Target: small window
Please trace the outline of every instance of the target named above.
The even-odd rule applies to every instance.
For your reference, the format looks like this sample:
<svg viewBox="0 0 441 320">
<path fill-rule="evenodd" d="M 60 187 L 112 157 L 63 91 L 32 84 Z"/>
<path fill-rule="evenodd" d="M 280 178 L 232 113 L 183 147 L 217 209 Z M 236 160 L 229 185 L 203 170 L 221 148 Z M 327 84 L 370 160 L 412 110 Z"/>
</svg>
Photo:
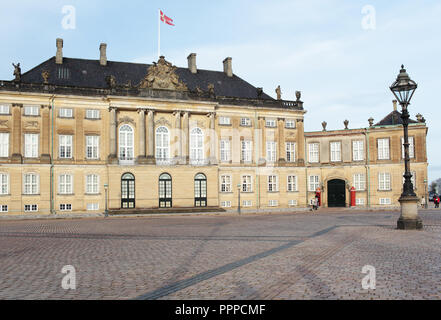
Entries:
<svg viewBox="0 0 441 320">
<path fill-rule="evenodd" d="M 225 117 L 221 116 L 220 118 L 219 116 L 219 125 L 231 125 L 231 121 L 230 117 Z"/>
<path fill-rule="evenodd" d="M 363 198 L 357 198 L 356 201 L 356 205 L 359 206 L 364 206 L 365 204 L 365 199 Z"/>
<path fill-rule="evenodd" d="M 87 211 L 95 211 L 99 210 L 99 203 L 88 203 L 87 206 Z"/>
<path fill-rule="evenodd" d="M 69 79 L 70 77 L 70 70 L 68 68 L 60 67 L 62 68 L 58 68 L 58 78 L 61 79 Z"/>
<path fill-rule="evenodd" d="M 24 115 L 27 116 L 38 116 L 39 114 L 40 107 L 38 106 L 24 106 Z"/>
<path fill-rule="evenodd" d="M 60 108 L 59 111 L 59 117 L 62 118 L 72 118 L 73 116 L 73 109 L 65 108 Z"/>
<path fill-rule="evenodd" d="M 10 114 L 10 107 L 9 105 L 1 104 L 0 105 L 0 114 Z"/>
<path fill-rule="evenodd" d="M 24 211 L 27 212 L 37 212 L 38 210 L 38 205 L 36 204 L 28 204 L 24 205 Z"/>
<path fill-rule="evenodd" d="M 298 204 L 297 200 L 289 200 L 288 203 L 288 205 L 292 207 L 293 206 L 297 206 L 297 202 Z"/>
<path fill-rule="evenodd" d="M 278 205 L 278 200 L 269 200 L 269 207 L 277 207 Z"/>
<path fill-rule="evenodd" d="M 60 204 L 60 211 L 72 211 L 72 204 Z"/>
<path fill-rule="evenodd" d="M 276 120 L 274 119 L 266 119 L 265 123 L 266 127 L 268 127 L 272 128 L 276 127 Z"/>
<path fill-rule="evenodd" d="M 290 120 L 286 120 L 285 125 L 286 128 L 291 129 L 295 129 L 296 127 L 296 121 L 292 119 L 288 119 Z"/>
<path fill-rule="evenodd" d="M 241 126 L 251 126 L 251 122 L 250 118 L 241 118 Z"/>
<path fill-rule="evenodd" d="M 390 205 L 391 203 L 391 199 L 389 198 L 380 198 L 380 205 Z"/>
<path fill-rule="evenodd" d="M 245 207 L 251 207 L 252 205 L 252 201 L 250 200 L 245 200 L 242 202 L 242 206 Z"/>
<path fill-rule="evenodd" d="M 2 213 L 7 212 L 8 212 L 8 205 L 0 205 L 0 212 L 4 212 Z"/>
<path fill-rule="evenodd" d="M 221 207 L 227 208 L 231 207 L 231 201 L 221 201 Z"/>
<path fill-rule="evenodd" d="M 86 110 L 86 119 L 100 119 L 100 110 L 93 109 L 90 109 Z"/>
</svg>

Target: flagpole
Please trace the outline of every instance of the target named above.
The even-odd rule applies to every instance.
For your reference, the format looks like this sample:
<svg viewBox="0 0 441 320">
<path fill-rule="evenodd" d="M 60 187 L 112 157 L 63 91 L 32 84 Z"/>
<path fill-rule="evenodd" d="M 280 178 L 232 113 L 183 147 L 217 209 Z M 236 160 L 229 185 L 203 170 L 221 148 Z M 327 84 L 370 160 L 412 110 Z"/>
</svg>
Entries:
<svg viewBox="0 0 441 320">
<path fill-rule="evenodd" d="M 160 53 L 160 21 L 161 23 L 160 18 L 160 9 L 158 9 L 158 59 L 159 61 Z"/>
</svg>

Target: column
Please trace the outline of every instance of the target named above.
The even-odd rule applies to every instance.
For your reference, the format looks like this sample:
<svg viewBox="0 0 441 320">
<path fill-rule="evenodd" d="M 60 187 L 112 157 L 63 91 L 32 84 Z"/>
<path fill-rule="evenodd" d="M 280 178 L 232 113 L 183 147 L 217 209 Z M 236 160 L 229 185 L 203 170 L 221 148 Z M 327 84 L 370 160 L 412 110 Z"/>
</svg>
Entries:
<svg viewBox="0 0 441 320">
<path fill-rule="evenodd" d="M 47 105 L 43 105 L 42 108 L 42 137 L 41 142 L 42 140 L 41 153 L 41 163 L 50 163 L 51 161 L 50 150 L 50 114 L 51 106 Z"/>
<path fill-rule="evenodd" d="M 155 141 L 154 130 L 154 111 L 152 110 L 148 110 L 147 124 L 148 130 L 148 136 L 147 138 L 148 142 L 147 163 L 151 164 L 155 164 L 154 142 Z"/>
<path fill-rule="evenodd" d="M 109 151 L 108 162 L 113 164 L 118 162 L 117 151 L 117 141 L 116 137 L 117 133 L 117 108 L 115 107 L 109 107 L 109 139 L 110 144 L 109 147 Z"/>
<path fill-rule="evenodd" d="M 184 112 L 183 119 L 182 143 L 183 162 L 187 164 L 189 163 L 189 116 L 189 112 Z"/>
<path fill-rule="evenodd" d="M 139 121 L 138 120 L 139 126 L 139 133 L 138 131 L 139 139 L 139 146 L 137 163 L 140 164 L 145 164 L 147 163 L 146 150 L 146 138 L 145 117 L 145 109 L 139 107 L 138 111 Z"/>
<path fill-rule="evenodd" d="M 216 141 L 215 122 L 215 115 L 217 115 L 213 112 L 208 115 L 210 119 L 210 164 L 217 164 L 216 149 Z"/>
<path fill-rule="evenodd" d="M 22 137 L 22 119 L 21 121 L 22 105 L 20 104 L 13 104 L 12 109 L 12 114 L 13 118 L 12 125 L 13 123 L 12 131 L 13 137 L 12 142 L 13 140 L 12 149 L 12 154 L 11 163 L 22 163 L 22 149 L 21 145 Z"/>
<path fill-rule="evenodd" d="M 175 158 L 174 162 L 177 163 L 181 164 L 182 162 L 182 144 L 181 139 L 182 141 L 181 118 L 181 111 L 176 111 L 172 114 L 175 116 L 175 134 L 174 138 L 175 144 Z"/>
<path fill-rule="evenodd" d="M 296 123 L 297 131 L 297 146 L 296 150 L 297 154 L 296 157 L 298 160 L 298 165 L 301 166 L 305 165 L 305 143 L 304 130 L 304 126 L 303 119 L 298 119 Z"/>
<path fill-rule="evenodd" d="M 261 165 L 265 165 L 266 163 L 266 133 L 265 118 L 259 118 L 259 121 L 261 133 L 260 147 L 261 145 L 260 152 L 260 156 L 258 164 Z"/>
<path fill-rule="evenodd" d="M 278 118 L 278 159 L 279 165 L 284 163 L 286 162 L 285 155 L 285 139 L 284 135 L 285 119 L 281 118 Z"/>
</svg>

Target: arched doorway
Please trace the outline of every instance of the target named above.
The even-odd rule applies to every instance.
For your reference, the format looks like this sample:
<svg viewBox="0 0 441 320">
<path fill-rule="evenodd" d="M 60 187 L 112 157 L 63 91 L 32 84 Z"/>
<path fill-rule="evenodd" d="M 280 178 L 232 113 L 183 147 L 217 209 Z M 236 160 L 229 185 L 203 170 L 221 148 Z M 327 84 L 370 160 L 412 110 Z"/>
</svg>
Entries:
<svg viewBox="0 0 441 320">
<path fill-rule="evenodd" d="M 194 186 L 195 194 L 195 207 L 206 207 L 207 205 L 207 179 L 205 175 L 201 173 L 200 173 L 195 176 Z"/>
<path fill-rule="evenodd" d="M 345 207 L 346 205 L 346 192 L 345 185 L 346 185 L 344 180 L 336 179 L 328 181 L 327 187 L 328 193 L 328 207 Z"/>
<path fill-rule="evenodd" d="M 126 209 L 131 209 L 135 208 L 135 178 L 133 174 L 129 173 L 126 173 L 122 176 L 121 181 L 121 208 Z"/>
<path fill-rule="evenodd" d="M 162 208 L 171 208 L 172 206 L 172 179 L 170 175 L 166 173 L 164 173 L 160 175 L 159 180 L 159 207 Z"/>
</svg>

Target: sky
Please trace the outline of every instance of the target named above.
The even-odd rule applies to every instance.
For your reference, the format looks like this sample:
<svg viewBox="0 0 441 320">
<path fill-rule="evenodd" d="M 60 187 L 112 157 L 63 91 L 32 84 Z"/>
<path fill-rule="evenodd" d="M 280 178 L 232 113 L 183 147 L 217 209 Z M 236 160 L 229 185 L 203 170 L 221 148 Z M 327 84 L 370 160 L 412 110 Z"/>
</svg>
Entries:
<svg viewBox="0 0 441 320">
<path fill-rule="evenodd" d="M 0 5 L 0 17 L 4 30 L 0 35 L 2 46 L 0 53 L 0 79 L 11 80 L 13 71 L 12 63 L 20 62 L 23 73 L 56 54 L 55 40 L 58 36 L 64 39 L 64 57 L 99 59 L 99 43 L 106 42 L 108 60 L 145 63 L 156 61 L 158 53 L 158 8 L 174 20 L 175 26 L 161 25 L 161 53 L 167 60 L 180 67 L 187 67 L 187 54 L 196 53 L 198 69 L 223 70 L 222 62 L 225 57 L 233 57 L 233 73 L 275 97 L 275 87 L 281 86 L 283 100 L 295 100 L 295 91 L 301 91 L 305 109 L 305 131 L 320 131 L 322 121 L 328 122 L 328 130 L 344 128 L 343 121 L 348 118 L 350 128 L 367 127 L 370 116 L 379 121 L 392 111 L 393 96 L 389 88 L 399 72 L 400 66 L 404 64 L 411 78 L 419 84 L 410 107 L 411 118 L 420 113 L 427 119 L 428 133 L 427 140 L 430 181 L 441 177 L 441 126 L 437 125 L 439 115 L 437 94 L 441 91 L 441 2 L 425 0 L 360 1 L 356 0 L 275 0 L 269 1 L 247 0 L 201 1 L 153 1 L 137 0 L 123 1 L 47 0 L 43 1 L 28 0 L 2 1 Z"/>
</svg>

